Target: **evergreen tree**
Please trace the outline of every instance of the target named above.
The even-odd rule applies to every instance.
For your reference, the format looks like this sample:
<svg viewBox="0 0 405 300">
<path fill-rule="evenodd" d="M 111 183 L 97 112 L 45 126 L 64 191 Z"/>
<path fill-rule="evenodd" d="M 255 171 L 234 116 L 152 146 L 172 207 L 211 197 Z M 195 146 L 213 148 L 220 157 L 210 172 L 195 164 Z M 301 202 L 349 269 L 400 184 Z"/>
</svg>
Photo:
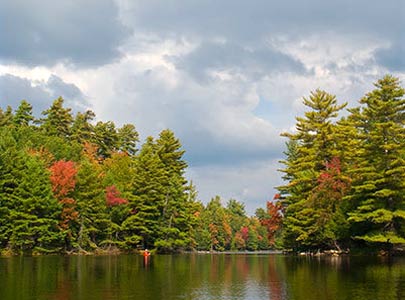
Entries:
<svg viewBox="0 0 405 300">
<path fill-rule="evenodd" d="M 62 237 L 57 227 L 58 219 L 58 215 L 60 208 L 56 200 L 52 195 L 51 186 L 49 179 L 49 174 L 44 165 L 38 157 L 32 156 L 25 152 L 18 144 L 13 135 L 13 129 L 9 130 L 5 128 L 0 131 L 0 241 L 0 245 L 3 249 L 7 248 L 16 253 L 51 252 L 60 250 Z"/>
<path fill-rule="evenodd" d="M 93 126 L 90 122 L 94 120 L 95 116 L 94 112 L 90 110 L 88 110 L 84 113 L 78 112 L 76 115 L 71 128 L 73 141 L 74 140 L 81 144 L 91 141 L 94 130 Z"/>
<path fill-rule="evenodd" d="M 130 216 L 122 224 L 124 232 L 126 245 L 130 248 L 140 246 L 147 248 L 153 247 L 157 237 L 161 234 L 159 226 L 166 197 L 167 190 L 162 183 L 166 175 L 164 165 L 156 152 L 156 147 L 152 137 L 148 137 L 146 141 L 143 145 L 137 157 L 135 164 L 135 169 L 133 181 L 133 196 L 129 199 L 129 205 L 131 212 Z"/>
<path fill-rule="evenodd" d="M 232 237 L 231 248 L 240 250 L 245 249 L 245 243 L 243 242 L 241 243 L 239 235 L 235 234 L 241 230 L 241 228 L 248 225 L 248 219 L 246 215 L 245 208 L 244 204 L 234 199 L 230 199 L 227 204 L 226 209 L 226 213 L 228 216 L 230 226 L 232 230 Z"/>
<path fill-rule="evenodd" d="M 234 199 L 230 199 L 227 204 L 226 209 L 230 219 L 230 225 L 232 229 L 233 233 L 237 231 L 242 227 L 246 225 L 246 218 L 247 218 L 244 204 Z"/>
<path fill-rule="evenodd" d="M 103 158 L 111 157 L 109 156 L 118 149 L 119 145 L 119 139 L 116 127 L 114 123 L 110 121 L 106 122 L 99 121 L 94 128 L 94 134 L 93 141 L 98 148 L 98 155 Z"/>
<path fill-rule="evenodd" d="M 191 250 L 195 250 L 198 243 L 196 237 L 196 228 L 198 225 L 198 216 L 201 209 L 201 203 L 197 199 L 197 195 L 198 193 L 195 186 L 191 180 L 186 188 L 186 192 L 185 221 L 186 227 L 184 231 L 187 235 L 187 241 L 188 245 L 185 247 Z"/>
<path fill-rule="evenodd" d="M 18 184 L 12 194 L 14 200 L 13 209 L 10 213 L 10 218 L 12 226 L 12 232 L 9 243 L 13 250 L 20 253 L 45 252 L 52 252 L 59 251 L 62 244 L 63 236 L 58 228 L 58 216 L 60 213 L 60 207 L 57 201 L 52 195 L 51 184 L 49 180 L 49 174 L 42 163 L 35 157 L 24 155 L 22 162 L 22 169 L 17 170 L 19 177 Z"/>
<path fill-rule="evenodd" d="M 78 238 L 78 245 L 79 249 L 88 250 L 93 250 L 97 248 L 101 245 L 103 240 L 109 236 L 110 220 L 107 213 L 107 209 L 102 181 L 102 170 L 100 165 L 96 161 L 92 161 L 89 157 L 84 157 L 80 164 L 78 169 L 76 187 L 72 197 L 77 201 L 77 205 L 79 212 L 79 216 L 78 220 L 80 228 L 77 234 Z"/>
<path fill-rule="evenodd" d="M 229 250 L 231 246 L 232 236 L 232 230 L 230 226 L 226 211 L 222 205 L 220 197 L 216 196 L 210 200 L 205 209 L 203 217 L 203 226 L 209 229 L 210 236 L 211 240 L 210 246 L 210 250 L 216 250 L 218 251 Z"/>
<path fill-rule="evenodd" d="M 189 214 L 187 202 L 186 185 L 187 181 L 184 177 L 184 173 L 187 166 L 186 162 L 182 158 L 184 151 L 179 140 L 175 137 L 173 132 L 169 130 L 163 130 L 156 141 L 155 145 L 157 152 L 159 158 L 163 164 L 164 172 L 164 176 L 161 182 L 165 191 L 165 197 L 163 205 L 160 209 L 161 210 L 160 231 L 160 235 L 154 244 L 163 251 L 171 251 L 178 248 L 185 248 L 190 242 L 189 235 L 190 229 L 187 220 L 187 215 Z"/>
<path fill-rule="evenodd" d="M 130 208 L 128 203 L 133 197 L 133 178 L 135 175 L 134 159 L 124 152 L 117 152 L 112 154 L 110 158 L 106 159 L 103 164 L 103 172 L 105 175 L 103 180 L 106 187 L 106 199 L 109 213 L 111 220 L 111 230 L 110 228 L 111 235 L 109 239 L 111 244 L 121 246 L 123 242 L 121 234 L 123 230 L 122 225 L 124 221 L 130 214 Z M 110 200 L 115 197 L 114 204 L 109 204 L 109 195 L 114 196 L 110 193 L 115 189 L 116 193 L 114 197 L 110 197 Z M 122 199 L 118 201 L 117 199 Z"/>
<path fill-rule="evenodd" d="M 119 128 L 117 133 L 118 137 L 118 149 L 127 153 L 132 156 L 135 155 L 137 150 L 136 147 L 137 142 L 139 142 L 139 135 L 135 128 L 135 126 L 131 124 L 126 124 Z"/>
<path fill-rule="evenodd" d="M 355 208 L 350 214 L 349 220 L 353 223 L 352 232 L 355 238 L 368 242 L 394 244 L 405 243 L 405 204 L 404 200 L 405 190 L 405 147 L 405 106 L 404 91 L 396 77 L 386 76 L 375 83 L 375 89 L 360 100 L 361 108 L 353 111 L 352 118 L 356 120 L 357 138 L 361 147 L 357 152 L 356 165 L 350 169 L 354 179 L 351 192 L 349 198 Z"/>
<path fill-rule="evenodd" d="M 13 114 L 11 106 L 7 106 L 6 111 L 3 111 L 0 107 L 0 127 L 7 126 L 12 124 L 13 116 Z"/>
<path fill-rule="evenodd" d="M 12 233 L 12 225 L 10 217 L 11 211 L 15 210 L 16 202 L 13 194 L 18 185 L 17 177 L 15 173 L 22 159 L 21 155 L 21 151 L 18 150 L 18 146 L 10 130 L 3 126 L 0 130 L 0 221 L 0 247 L 3 249 L 7 248 L 9 243 L 10 237 Z"/>
<path fill-rule="evenodd" d="M 322 226 L 316 222 L 319 218 L 319 213 L 309 200 L 314 190 L 317 186 L 317 180 L 320 174 L 325 168 L 325 164 L 330 161 L 337 154 L 336 146 L 337 142 L 335 132 L 335 126 L 332 122 L 332 119 L 337 117 L 339 112 L 346 104 L 338 105 L 336 97 L 320 90 L 311 93 L 310 98 L 304 98 L 304 103 L 310 110 L 305 113 L 305 117 L 297 117 L 296 133 L 284 133 L 283 135 L 289 138 L 287 153 L 287 159 L 283 163 L 287 166 L 283 171 L 288 184 L 279 188 L 280 192 L 284 195 L 286 208 L 284 224 L 284 240 L 285 246 L 294 248 L 301 247 L 318 247 L 324 242 L 318 238 L 322 230 Z M 322 199 L 322 201 L 328 201 L 328 199 Z"/>
<path fill-rule="evenodd" d="M 30 122 L 34 121 L 34 118 L 32 112 L 32 105 L 27 102 L 26 100 L 22 100 L 19 106 L 15 112 L 13 119 L 13 123 L 17 126 L 26 126 L 30 125 Z"/>
<path fill-rule="evenodd" d="M 60 97 L 55 100 L 50 108 L 41 113 L 46 117 L 40 120 L 41 129 L 49 135 L 54 136 L 58 136 L 62 138 L 68 139 L 71 134 L 71 128 L 73 120 L 71 113 L 71 108 L 63 108 L 64 98 Z"/>
</svg>

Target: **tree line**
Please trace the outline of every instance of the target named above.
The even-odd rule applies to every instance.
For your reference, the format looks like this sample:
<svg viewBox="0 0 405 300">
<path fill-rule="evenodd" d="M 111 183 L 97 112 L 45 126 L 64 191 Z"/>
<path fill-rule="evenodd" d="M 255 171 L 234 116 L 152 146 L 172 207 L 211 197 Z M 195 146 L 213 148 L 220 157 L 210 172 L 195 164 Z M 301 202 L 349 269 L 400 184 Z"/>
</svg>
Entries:
<svg viewBox="0 0 405 300">
<path fill-rule="evenodd" d="M 161 131 L 157 138 L 149 137 L 139 146 L 139 135 L 133 123 L 118 127 L 112 122 L 95 122 L 95 114 L 90 110 L 73 114 L 71 108 L 64 107 L 64 100 L 58 97 L 48 109 L 42 112 L 41 118 L 35 118 L 31 104 L 23 100 L 15 111 L 9 106 L 0 110 L 0 254 L 80 253 L 90 253 L 108 251 L 128 251 L 147 248 L 154 248 L 161 252 L 192 250 L 249 250 L 268 249 L 275 246 L 276 232 L 281 223 L 281 206 L 268 202 L 266 208 L 259 208 L 255 216 L 247 216 L 243 203 L 231 198 L 224 207 L 220 198 L 215 196 L 206 206 L 198 200 L 196 187 L 184 177 L 188 165 L 183 158 L 185 152 L 178 138 L 168 129 Z"/>
<path fill-rule="evenodd" d="M 347 110 L 343 117 L 337 118 L 347 104 L 338 104 L 336 97 L 322 90 L 313 91 L 308 98 L 304 98 L 304 104 L 307 109 L 303 117 L 296 117 L 296 131 L 282 134 L 288 139 L 282 171 L 285 184 L 279 188 L 284 209 L 282 233 L 282 243 L 285 248 L 298 251 L 319 249 L 374 248 L 388 250 L 399 249 L 405 242 L 405 106 L 404 91 L 398 78 L 388 75 L 374 83 L 376 88 L 360 99 L 358 106 Z"/>
<path fill-rule="evenodd" d="M 139 146 L 139 135 L 134 125 L 126 124 L 118 128 L 113 122 L 95 122 L 95 114 L 90 110 L 73 114 L 71 109 L 64 107 L 64 99 L 58 98 L 38 119 L 33 116 L 31 105 L 24 99 L 14 111 L 11 107 L 0 109 L 0 251 L 4 254 L 17 254 L 89 252 L 154 248 L 161 252 L 192 250 L 222 251 L 227 250 L 262 250 L 272 248 L 282 248 L 297 251 L 310 250 L 359 248 L 398 249 L 405 243 L 405 91 L 398 78 L 388 75 L 374 83 L 376 88 L 360 99 L 358 106 L 344 111 L 347 103 L 339 104 L 335 96 L 321 90 L 316 90 L 303 100 L 306 110 L 304 116 L 296 117 L 296 131 L 281 134 L 287 138 L 283 172 L 284 185 L 278 187 L 279 194 L 263 208 L 258 208 L 254 216 L 247 216 L 244 204 L 232 198 L 225 204 L 217 195 L 205 205 L 199 200 L 195 186 L 185 178 L 187 165 L 181 143 L 170 129 L 162 130 L 157 138 L 149 137 Z"/>
</svg>

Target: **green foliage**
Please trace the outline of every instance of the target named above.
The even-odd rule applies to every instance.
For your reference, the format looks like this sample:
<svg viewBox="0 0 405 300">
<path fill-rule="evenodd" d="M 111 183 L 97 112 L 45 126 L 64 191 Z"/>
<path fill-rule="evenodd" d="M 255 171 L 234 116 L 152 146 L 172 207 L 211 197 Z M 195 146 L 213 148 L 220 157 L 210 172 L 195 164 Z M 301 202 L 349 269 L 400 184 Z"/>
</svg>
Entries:
<svg viewBox="0 0 405 300">
<path fill-rule="evenodd" d="M 353 205 L 353 209 L 349 214 L 349 220 L 352 224 L 352 230 L 357 239 L 362 239 L 368 242 L 381 242 L 402 243 L 405 236 L 403 213 L 405 206 L 404 200 L 405 188 L 405 154 L 404 150 L 405 134 L 405 102 L 404 98 L 405 91 L 399 84 L 399 80 L 391 76 L 386 76 L 375 84 L 376 89 L 369 93 L 360 100 L 361 107 L 353 112 L 352 118 L 356 121 L 355 126 L 357 131 L 355 137 L 362 150 L 358 152 L 355 163 L 350 171 L 354 179 L 352 191 L 348 197 Z"/>
<path fill-rule="evenodd" d="M 17 126 L 28 126 L 34 119 L 32 112 L 32 106 L 26 100 L 22 100 L 19 106 L 14 115 L 13 119 L 13 123 Z"/>
<path fill-rule="evenodd" d="M 93 141 L 98 148 L 97 152 L 100 157 L 105 158 L 109 157 L 112 153 L 114 151 L 118 149 L 119 138 L 116 127 L 114 123 L 110 121 L 104 122 L 99 121 L 94 128 L 94 132 Z"/>
<path fill-rule="evenodd" d="M 137 158 L 135 165 L 135 170 L 133 180 L 133 198 L 129 199 L 129 206 L 131 210 L 131 214 L 123 223 L 123 228 L 125 232 L 125 238 L 128 243 L 132 244 L 134 240 L 138 240 L 144 247 L 151 248 L 159 233 L 158 225 L 166 195 L 162 182 L 164 175 L 164 170 L 163 165 L 155 151 L 155 147 L 153 138 L 149 137 L 143 146 Z"/>
<path fill-rule="evenodd" d="M 46 117 L 40 120 L 41 129 L 48 135 L 57 136 L 64 138 L 69 138 L 71 134 L 71 127 L 73 120 L 71 113 L 71 108 L 63 108 L 64 98 L 60 97 L 56 100 L 55 100 L 50 108 L 41 113 Z"/>
<path fill-rule="evenodd" d="M 79 248 L 87 250 L 91 250 L 97 247 L 108 235 L 108 231 L 110 220 L 107 213 L 107 209 L 102 182 L 102 169 L 98 164 L 85 158 L 81 162 L 77 174 L 76 188 L 73 194 L 73 198 L 76 199 L 79 213 L 79 226 L 77 236 L 78 236 L 77 240 Z"/>
<path fill-rule="evenodd" d="M 148 247 L 167 252 L 197 249 L 214 251 L 233 250 L 256 250 L 281 247 L 298 250 L 312 250 L 366 245 L 390 250 L 396 245 L 405 243 L 405 92 L 397 78 L 386 76 L 375 84 L 375 89 L 362 98 L 358 107 L 349 109 L 346 116 L 337 121 L 338 114 L 346 106 L 337 104 L 336 97 L 320 90 L 311 93 L 303 102 L 307 109 L 303 117 L 297 117 L 296 132 L 283 134 L 287 139 L 283 172 L 284 186 L 278 187 L 277 202 L 268 202 L 266 209 L 258 209 L 253 217 L 247 217 L 243 203 L 231 198 L 224 207 L 219 196 L 215 197 L 205 205 L 198 200 L 195 186 L 185 178 L 187 168 L 181 143 L 170 129 L 163 130 L 156 139 L 148 137 L 138 151 L 139 136 L 133 124 L 125 124 L 119 129 L 112 121 L 92 123 L 96 116 L 92 111 L 80 112 L 73 119 L 70 108 L 63 107 L 64 99 L 56 99 L 40 120 L 35 120 L 30 103 L 23 100 L 14 112 L 11 107 L 0 109 L 0 251 L 27 254 L 73 251 L 96 251 L 113 247 L 129 250 Z M 51 173 L 58 161 L 68 161 L 78 171 L 66 195 L 51 192 L 54 182 Z"/>
<path fill-rule="evenodd" d="M 333 159 L 337 159 L 338 149 L 336 145 L 338 144 L 337 127 L 332 121 L 346 104 L 338 105 L 335 96 L 320 90 L 311 93 L 310 98 L 304 98 L 304 103 L 309 110 L 305 113 L 305 117 L 297 117 L 296 134 L 286 133 L 282 135 L 289 138 L 287 145 L 286 160 L 282 162 L 286 167 L 282 170 L 285 174 L 284 178 L 288 183 L 284 186 L 278 188 L 284 197 L 284 202 L 286 206 L 285 217 L 283 228 L 284 244 L 286 248 L 321 247 L 336 243 L 336 235 L 333 231 L 334 216 L 339 210 L 342 193 L 329 194 L 330 187 L 321 183 L 322 176 L 331 176 L 330 185 L 340 181 L 337 174 L 328 175 L 328 165 Z M 334 206 L 327 206 L 333 198 Z"/>
<path fill-rule="evenodd" d="M 93 124 L 92 126 L 91 122 L 95 117 L 94 111 L 88 110 L 84 113 L 78 112 L 76 115 L 72 125 L 71 131 L 72 133 L 72 139 L 81 144 L 82 144 L 91 140 L 92 138 L 92 134 L 94 131 Z"/>
<path fill-rule="evenodd" d="M 119 128 L 117 133 L 118 135 L 118 148 L 119 150 L 127 153 L 130 155 L 135 155 L 137 151 L 136 144 L 139 140 L 139 135 L 135 128 L 135 126 L 131 124 L 126 124 Z"/>
<path fill-rule="evenodd" d="M 355 243 L 360 240 L 372 244 L 403 244 L 405 235 L 404 203 L 405 187 L 405 109 L 404 90 L 400 85 L 398 79 L 391 76 L 385 76 L 375 84 L 376 89 L 364 96 L 360 101 L 360 107 L 349 109 L 349 115 L 342 119 L 335 125 L 328 120 L 332 117 L 336 117 L 338 110 L 343 106 L 337 106 L 330 96 L 317 92 L 312 94 L 309 100 L 304 99 L 304 104 L 313 110 L 305 114 L 305 118 L 297 118 L 297 134 L 285 134 L 289 139 L 287 148 L 284 173 L 287 184 L 279 188 L 285 197 L 286 209 L 283 234 L 286 247 L 300 249 L 334 247 L 339 248 L 339 244 Z"/>
<path fill-rule="evenodd" d="M 52 196 L 51 185 L 49 179 L 49 174 L 40 160 L 18 149 L 15 142 L 11 136 L 2 132 L 2 146 L 3 150 L 1 155 L 2 171 L 0 177 L 1 188 L 2 190 L 0 194 L 2 220 L 0 240 L 2 246 L 10 249 L 15 253 L 31 253 L 44 250 L 51 251 L 58 251 L 63 237 L 57 226 L 58 222 L 58 213 L 60 208 L 56 199 Z"/>
<path fill-rule="evenodd" d="M 11 125 L 13 120 L 13 114 L 11 106 L 7 106 L 6 111 L 3 111 L 0 107 L 0 127 L 7 126 Z"/>
</svg>

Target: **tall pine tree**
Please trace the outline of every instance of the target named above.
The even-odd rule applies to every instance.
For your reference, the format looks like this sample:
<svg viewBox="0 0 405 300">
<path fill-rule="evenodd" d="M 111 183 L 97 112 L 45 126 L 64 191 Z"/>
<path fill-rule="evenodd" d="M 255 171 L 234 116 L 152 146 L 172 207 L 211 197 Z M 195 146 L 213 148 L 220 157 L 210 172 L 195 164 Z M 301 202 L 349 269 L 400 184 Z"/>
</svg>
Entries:
<svg viewBox="0 0 405 300">
<path fill-rule="evenodd" d="M 349 219 L 352 223 L 352 231 L 355 238 L 368 242 L 375 243 L 396 244 L 405 243 L 405 204 L 404 200 L 405 190 L 405 126 L 405 101 L 404 96 L 405 92 L 397 78 L 390 76 L 385 76 L 375 84 L 376 89 L 369 93 L 360 100 L 361 108 L 354 111 L 351 117 L 356 120 L 357 137 L 360 148 L 357 152 L 356 164 L 352 167 L 351 172 L 354 178 L 353 187 L 349 197 L 355 207 L 351 213 Z"/>
<path fill-rule="evenodd" d="M 331 121 L 337 117 L 339 112 L 346 104 L 338 105 L 336 97 L 320 90 L 313 91 L 309 98 L 304 98 L 304 105 L 309 108 L 304 117 L 297 117 L 296 132 L 282 134 L 289 138 L 286 161 L 282 162 L 287 166 L 283 171 L 288 181 L 286 185 L 278 188 L 285 198 L 286 210 L 284 224 L 284 243 L 287 248 L 301 248 L 322 247 L 331 242 L 331 236 L 324 231 L 327 220 L 320 221 L 320 212 L 310 199 L 318 184 L 318 179 L 321 173 L 325 168 L 325 164 L 331 161 L 336 154 L 336 145 L 335 124 Z M 326 202 L 328 198 L 320 200 Z"/>
<path fill-rule="evenodd" d="M 184 175 L 187 164 L 182 158 L 185 151 L 181 149 L 182 145 L 171 130 L 166 129 L 161 132 L 156 142 L 156 150 L 159 158 L 163 164 L 164 172 L 164 177 L 162 183 L 164 189 L 165 197 L 161 211 L 161 215 L 159 224 L 160 230 L 160 235 L 154 244 L 163 251 L 169 251 L 184 248 L 190 243 L 190 228 L 187 220 L 187 216 L 190 212 L 189 202 L 187 202 L 188 196 L 186 192 L 186 187 L 187 181 L 184 177 Z"/>
</svg>

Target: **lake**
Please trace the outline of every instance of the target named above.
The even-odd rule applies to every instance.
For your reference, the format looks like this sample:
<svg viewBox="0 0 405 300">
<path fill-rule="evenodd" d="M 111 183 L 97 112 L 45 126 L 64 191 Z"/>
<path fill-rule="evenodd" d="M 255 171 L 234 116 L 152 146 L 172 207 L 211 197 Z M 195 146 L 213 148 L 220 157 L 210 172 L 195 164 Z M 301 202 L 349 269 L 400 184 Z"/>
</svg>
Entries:
<svg viewBox="0 0 405 300">
<path fill-rule="evenodd" d="M 405 299 L 405 258 L 369 257 L 297 257 L 272 254 L 186 254 L 182 255 L 155 255 L 145 261 L 143 257 L 138 255 L 100 256 L 52 256 L 0 258 L 0 300 L 50 299 L 54 300 L 81 299 L 208 299 L 266 299 L 279 300 L 283 299 L 308 300 L 348 299 L 352 300 Z"/>
</svg>

